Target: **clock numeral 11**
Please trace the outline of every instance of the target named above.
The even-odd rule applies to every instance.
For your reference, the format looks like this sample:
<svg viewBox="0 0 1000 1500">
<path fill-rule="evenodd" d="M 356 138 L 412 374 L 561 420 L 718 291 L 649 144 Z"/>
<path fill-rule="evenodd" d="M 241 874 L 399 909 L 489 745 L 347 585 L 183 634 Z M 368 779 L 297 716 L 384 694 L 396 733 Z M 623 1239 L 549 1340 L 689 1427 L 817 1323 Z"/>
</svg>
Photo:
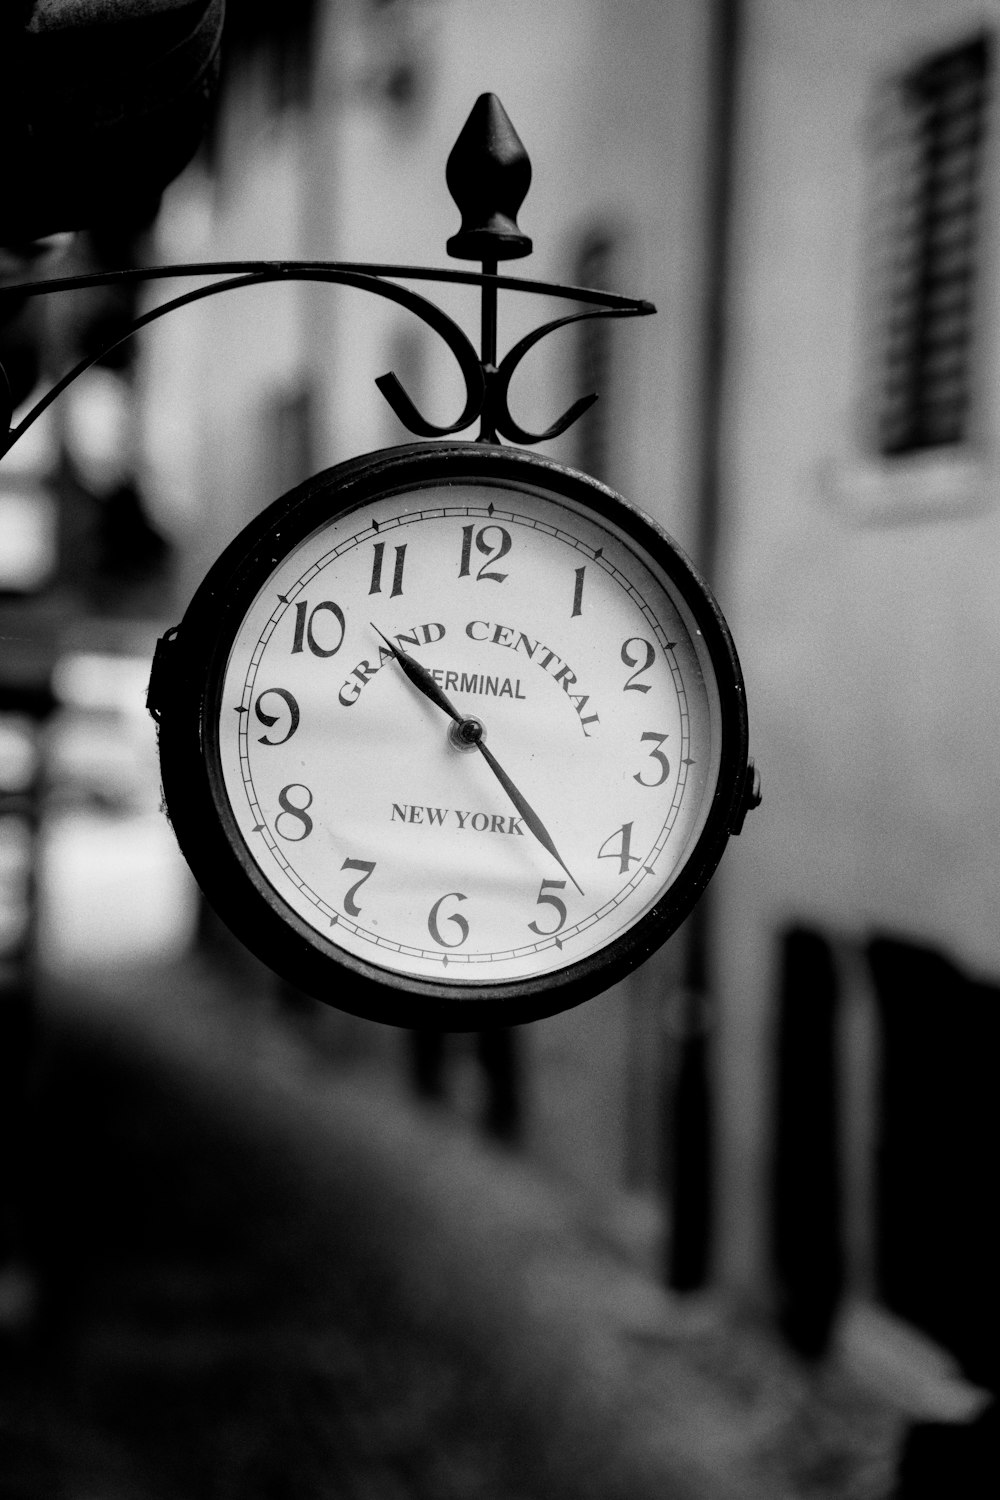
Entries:
<svg viewBox="0 0 1000 1500">
<path fill-rule="evenodd" d="M 371 584 L 369 594 L 382 593 L 382 570 L 385 544 L 382 540 L 374 544 Z M 402 594 L 403 574 L 406 550 L 406 543 L 395 547 L 395 562 L 390 597 L 395 597 Z"/>
</svg>

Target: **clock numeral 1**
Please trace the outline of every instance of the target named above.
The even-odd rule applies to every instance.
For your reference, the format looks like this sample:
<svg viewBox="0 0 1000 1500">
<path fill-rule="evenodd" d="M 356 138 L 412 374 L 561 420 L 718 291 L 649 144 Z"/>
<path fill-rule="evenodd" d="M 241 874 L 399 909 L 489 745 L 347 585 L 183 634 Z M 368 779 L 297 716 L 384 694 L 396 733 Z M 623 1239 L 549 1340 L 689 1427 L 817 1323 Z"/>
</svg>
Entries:
<svg viewBox="0 0 1000 1500">
<path fill-rule="evenodd" d="M 358 890 L 370 877 L 376 867 L 376 862 L 348 858 L 344 862 L 340 870 L 355 870 L 363 872 L 360 879 L 355 882 L 345 893 L 343 905 L 347 914 L 353 917 L 360 915 L 361 909 L 354 899 Z"/>
<path fill-rule="evenodd" d="M 554 927 L 543 929 L 534 920 L 526 925 L 539 936 L 553 936 L 561 930 L 567 918 L 567 909 L 564 902 L 557 896 L 550 894 L 551 891 L 565 889 L 567 882 L 563 880 L 542 879 L 536 905 L 546 904 L 554 908 L 557 913 L 557 921 Z"/>
<path fill-rule="evenodd" d="M 298 842 L 306 838 L 313 830 L 313 821 L 309 816 L 307 810 L 313 803 L 313 794 L 306 785 L 293 783 L 285 787 L 279 792 L 278 799 L 281 810 L 275 820 L 275 832 L 286 841 Z M 285 832 L 282 827 L 283 820 L 290 820 L 301 828 L 300 832 Z M 296 793 L 296 801 L 292 801 L 292 792 Z"/>
<path fill-rule="evenodd" d="M 631 855 L 631 839 L 633 823 L 629 822 L 607 837 L 600 847 L 597 858 L 616 858 L 620 860 L 619 875 L 627 874 L 631 863 L 640 863 L 640 857 Z M 609 848 L 613 840 L 618 840 L 618 848 Z"/>
<path fill-rule="evenodd" d="M 463 893 L 453 892 L 448 893 L 437 900 L 431 909 L 428 919 L 428 929 L 433 940 L 441 946 L 447 948 L 457 948 L 465 942 L 469 934 L 469 924 L 461 914 L 455 913 L 445 917 L 446 922 L 454 923 L 459 935 L 454 941 L 447 941 L 441 934 L 438 924 L 438 913 L 443 903 L 452 898 L 464 902 L 467 898 Z"/>
<path fill-rule="evenodd" d="M 291 654 L 301 653 L 307 644 L 310 651 L 318 657 L 327 658 L 335 655 L 343 643 L 346 627 L 345 617 L 339 605 L 331 601 L 321 601 L 310 611 L 308 603 L 304 601 L 297 601 L 295 605 L 296 617 L 294 636 Z M 314 632 L 314 625 L 321 612 L 332 614 L 339 627 L 339 638 L 334 645 L 328 647 L 323 645 Z"/>
<path fill-rule="evenodd" d="M 653 781 L 644 780 L 641 772 L 634 774 L 633 779 L 642 786 L 649 788 L 654 788 L 663 785 L 670 773 L 670 764 L 668 758 L 659 748 L 668 736 L 660 733 L 647 731 L 641 734 L 641 742 L 654 741 L 656 748 L 649 751 L 649 756 L 657 761 L 660 767 L 660 773 L 657 779 Z"/>
<path fill-rule="evenodd" d="M 470 576 L 471 558 L 474 532 L 476 549 L 486 558 L 475 577 L 477 581 L 489 580 L 503 582 L 508 574 L 487 570 L 489 565 L 497 562 L 511 550 L 512 540 L 508 530 L 496 524 L 488 525 L 475 532 L 475 527 L 470 523 L 462 528 L 463 540 L 459 577 Z"/>
<path fill-rule="evenodd" d="M 382 593 L 381 579 L 385 544 L 382 540 L 374 544 L 374 551 L 371 583 L 369 594 Z M 392 585 L 390 597 L 395 597 L 402 594 L 403 573 L 406 549 L 406 544 L 396 545 Z"/>
<path fill-rule="evenodd" d="M 575 583 L 573 605 L 571 613 L 571 617 L 576 617 L 582 615 L 582 605 L 584 578 L 586 570 L 586 566 L 581 566 L 575 570 Z"/>
</svg>

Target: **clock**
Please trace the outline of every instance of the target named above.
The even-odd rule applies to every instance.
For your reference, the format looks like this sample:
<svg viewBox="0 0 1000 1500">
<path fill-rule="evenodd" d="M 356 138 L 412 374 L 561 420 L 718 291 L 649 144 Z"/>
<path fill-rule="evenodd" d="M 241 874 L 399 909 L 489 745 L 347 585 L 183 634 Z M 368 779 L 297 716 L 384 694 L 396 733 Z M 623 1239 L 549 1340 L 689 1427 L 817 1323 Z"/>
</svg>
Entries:
<svg viewBox="0 0 1000 1500">
<path fill-rule="evenodd" d="M 267 508 L 225 549 L 180 622 L 158 645 L 150 686 L 166 809 L 185 856 L 211 905 L 249 949 L 293 985 L 345 1011 L 397 1025 L 461 1030 L 533 1020 L 586 1000 L 624 976 L 658 948 L 693 907 L 757 795 L 748 750 L 744 687 L 735 648 L 718 604 L 681 550 L 654 522 L 601 483 L 554 461 L 512 448 L 448 441 L 390 448 L 324 471 Z"/>
</svg>

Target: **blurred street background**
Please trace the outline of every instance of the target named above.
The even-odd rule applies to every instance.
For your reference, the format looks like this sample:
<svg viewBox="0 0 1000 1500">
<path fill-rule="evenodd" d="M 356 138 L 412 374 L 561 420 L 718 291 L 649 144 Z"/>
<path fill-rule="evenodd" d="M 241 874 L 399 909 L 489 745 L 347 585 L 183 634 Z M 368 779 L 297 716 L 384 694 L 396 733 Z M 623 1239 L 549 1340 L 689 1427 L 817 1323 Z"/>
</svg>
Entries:
<svg viewBox="0 0 1000 1500">
<path fill-rule="evenodd" d="M 546 452 L 602 478 L 667 528 L 711 582 L 738 642 L 764 799 L 686 926 L 634 976 L 576 1011 L 484 1037 L 412 1034 L 354 1019 L 291 991 L 241 949 L 200 898 L 162 812 L 154 726 L 144 706 L 152 652 L 223 547 L 265 505 L 319 469 L 408 438 L 373 383 L 390 369 L 434 421 L 452 421 L 463 395 L 448 352 L 406 311 L 347 288 L 271 284 L 195 303 L 118 344 L 135 319 L 192 284 L 175 279 L 0 302 L 0 351 L 17 423 L 75 362 L 104 352 L 0 460 L 0 1495 L 16 1500 L 277 1497 L 816 1497 L 874 1500 L 995 1493 L 997 1008 L 1000 995 L 1000 607 L 1000 134 L 997 88 L 1000 0 L 291 0 L 111 0 L 22 0 L 0 19 L 0 114 L 14 164 L 0 209 L 0 289 L 47 276 L 211 260 L 307 258 L 442 266 L 458 220 L 444 162 L 478 95 L 497 93 L 532 159 L 533 184 L 518 218 L 535 251 L 514 273 L 651 299 L 658 316 L 566 330 L 531 352 L 510 390 L 516 420 L 538 431 L 590 389 L 600 401 Z M 510 295 L 500 302 L 500 352 L 560 307 Z M 433 295 L 475 337 L 479 306 L 472 290 L 441 286 Z"/>
</svg>

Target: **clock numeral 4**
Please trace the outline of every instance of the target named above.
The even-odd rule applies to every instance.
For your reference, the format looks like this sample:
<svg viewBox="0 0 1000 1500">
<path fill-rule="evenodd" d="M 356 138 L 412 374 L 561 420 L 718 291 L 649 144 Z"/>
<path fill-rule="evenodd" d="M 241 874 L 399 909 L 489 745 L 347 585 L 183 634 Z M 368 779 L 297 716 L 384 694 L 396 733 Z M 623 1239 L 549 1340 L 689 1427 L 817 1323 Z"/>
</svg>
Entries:
<svg viewBox="0 0 1000 1500">
<path fill-rule="evenodd" d="M 459 577 L 470 576 L 473 540 L 478 551 L 487 560 L 481 564 L 476 576 L 477 581 L 493 580 L 499 583 L 505 580 L 507 573 L 489 571 L 490 566 L 511 552 L 512 540 L 508 531 L 500 525 L 494 524 L 481 527 L 477 533 L 472 523 L 462 528 L 463 540 Z"/>
<path fill-rule="evenodd" d="M 369 591 L 370 595 L 382 593 L 382 574 L 383 560 L 386 544 L 382 541 L 374 543 L 371 585 Z M 402 544 L 395 547 L 395 560 L 390 597 L 395 597 L 402 594 L 404 564 L 407 545 Z"/>
<path fill-rule="evenodd" d="M 343 905 L 347 914 L 353 917 L 360 915 L 361 909 L 355 899 L 356 894 L 359 889 L 370 877 L 376 867 L 376 862 L 347 858 L 343 864 L 341 870 L 354 870 L 363 872 L 359 880 L 349 887 L 344 897 Z"/>
<path fill-rule="evenodd" d="M 346 629 L 345 616 L 339 605 L 331 601 L 320 601 L 311 611 L 307 601 L 297 601 L 295 605 L 296 618 L 291 654 L 301 653 L 306 645 L 314 655 L 326 659 L 336 654 L 342 646 Z M 317 616 L 331 614 L 339 630 L 339 637 L 333 645 L 323 644 L 330 639 L 331 625 L 326 619 L 317 636 L 316 629 Z"/>
<path fill-rule="evenodd" d="M 309 817 L 307 809 L 313 804 L 313 794 L 306 785 L 293 783 L 286 786 L 279 792 L 278 801 L 281 809 L 275 820 L 275 832 L 286 841 L 297 842 L 304 840 L 313 830 L 313 820 Z M 298 825 L 299 831 L 285 831 L 290 825 Z M 295 800 L 291 799 L 294 792 L 296 795 Z"/>
<path fill-rule="evenodd" d="M 536 921 L 529 922 L 527 927 L 541 937 L 552 936 L 561 930 L 567 920 L 567 909 L 564 902 L 556 895 L 551 894 L 552 890 L 564 890 L 568 882 L 562 880 L 542 879 L 536 905 L 549 905 L 557 912 L 557 921 L 555 927 L 541 928 Z"/>
<path fill-rule="evenodd" d="M 652 781 L 644 780 L 641 772 L 635 773 L 632 778 L 643 787 L 654 788 L 664 784 L 670 773 L 670 764 L 668 758 L 659 748 L 668 736 L 655 732 L 648 731 L 641 734 L 641 742 L 654 741 L 656 747 L 649 751 L 649 756 L 657 762 L 660 768 L 660 773 L 657 779 Z"/>
<path fill-rule="evenodd" d="M 600 847 L 597 858 L 615 858 L 619 860 L 619 874 L 623 875 L 627 874 L 631 863 L 641 863 L 640 858 L 631 854 L 631 840 L 633 823 L 629 822 L 607 837 Z M 618 847 L 610 847 L 613 841 L 617 841 Z"/>
<path fill-rule="evenodd" d="M 300 713 L 298 705 L 293 695 L 283 688 L 264 689 L 257 697 L 255 705 L 255 713 L 258 720 L 269 729 L 278 723 L 281 713 L 271 714 L 265 711 L 262 703 L 265 698 L 277 698 L 283 701 L 289 720 L 287 731 L 280 738 L 272 739 L 265 735 L 258 736 L 259 743 L 270 746 L 276 746 L 286 743 L 297 730 L 300 720 Z"/>
<path fill-rule="evenodd" d="M 454 925 L 459 935 L 451 941 L 442 936 L 438 923 L 439 911 L 445 901 L 452 899 L 464 902 L 467 898 L 463 893 L 453 892 L 440 897 L 431 908 L 428 919 L 428 929 L 433 940 L 440 946 L 446 948 L 457 948 L 465 942 L 469 935 L 469 923 L 460 913 L 452 913 L 443 919 Z"/>
</svg>

